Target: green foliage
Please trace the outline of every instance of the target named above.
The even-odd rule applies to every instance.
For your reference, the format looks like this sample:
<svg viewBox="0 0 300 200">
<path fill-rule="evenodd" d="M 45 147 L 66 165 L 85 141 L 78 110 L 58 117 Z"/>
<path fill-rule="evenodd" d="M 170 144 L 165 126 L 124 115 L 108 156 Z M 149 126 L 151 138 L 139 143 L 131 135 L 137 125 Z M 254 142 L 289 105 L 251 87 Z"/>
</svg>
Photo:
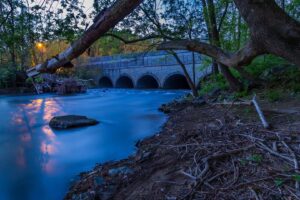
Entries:
<svg viewBox="0 0 300 200">
<path fill-rule="evenodd" d="M 42 77 L 43 76 L 38 76 L 34 78 L 36 80 L 33 80 L 37 83 L 42 83 L 44 81 Z"/>
<path fill-rule="evenodd" d="M 292 177 L 294 181 L 296 181 L 300 182 L 300 174 L 294 174 Z"/>
<path fill-rule="evenodd" d="M 95 75 L 99 76 L 101 73 L 100 69 L 98 68 L 92 68 L 80 67 L 76 67 L 74 70 L 73 76 L 78 77 L 76 78 L 87 80 L 95 78 Z"/>
<path fill-rule="evenodd" d="M 200 95 L 204 95 L 210 92 L 211 92 L 216 89 L 225 90 L 227 90 L 229 87 L 227 82 L 224 77 L 220 74 L 216 75 L 213 75 L 208 79 L 201 82 L 201 88 L 199 92 Z"/>
<path fill-rule="evenodd" d="M 201 64 L 198 69 L 199 70 L 201 71 L 206 69 L 211 66 L 212 60 L 210 57 L 204 55 L 203 54 L 201 58 L 202 58 Z"/>
<path fill-rule="evenodd" d="M 282 178 L 276 178 L 274 181 L 276 186 L 279 187 L 283 185 L 284 181 Z"/>
<path fill-rule="evenodd" d="M 236 92 L 235 91 L 234 96 L 235 99 L 245 97 L 249 95 L 248 90 L 244 90 L 240 92 Z"/>
<path fill-rule="evenodd" d="M 249 108 L 245 108 L 244 111 L 245 114 L 249 115 L 251 111 L 251 109 Z"/>
<path fill-rule="evenodd" d="M 250 163 L 254 163 L 259 164 L 263 161 L 263 156 L 260 154 L 254 154 L 244 159 L 240 159 L 241 166 L 242 165 L 244 166 Z"/>
<path fill-rule="evenodd" d="M 263 156 L 259 154 L 255 154 L 251 155 L 249 158 L 248 156 L 248 160 L 256 163 L 261 163 L 263 159 Z"/>
<path fill-rule="evenodd" d="M 266 94 L 266 97 L 270 102 L 274 102 L 279 101 L 282 97 L 281 92 L 279 90 L 275 90 L 269 89 L 271 90 L 267 90 L 265 96 Z"/>
<path fill-rule="evenodd" d="M 260 56 L 253 60 L 253 61 L 250 65 L 245 68 L 246 70 L 247 71 L 255 77 L 258 77 L 264 72 L 268 69 L 273 68 L 276 66 L 280 66 L 288 64 L 284 59 L 271 55 L 267 55 L 263 56 Z"/>
<path fill-rule="evenodd" d="M 300 72 L 299 67 L 295 66 L 293 66 L 289 68 L 283 76 L 285 78 L 284 83 L 285 81 L 285 87 L 291 90 L 296 93 L 300 93 Z"/>
<path fill-rule="evenodd" d="M 0 88 L 4 88 L 9 87 L 13 84 L 12 81 L 15 80 L 15 73 L 12 66 L 9 64 L 5 65 L 0 65 Z"/>
</svg>

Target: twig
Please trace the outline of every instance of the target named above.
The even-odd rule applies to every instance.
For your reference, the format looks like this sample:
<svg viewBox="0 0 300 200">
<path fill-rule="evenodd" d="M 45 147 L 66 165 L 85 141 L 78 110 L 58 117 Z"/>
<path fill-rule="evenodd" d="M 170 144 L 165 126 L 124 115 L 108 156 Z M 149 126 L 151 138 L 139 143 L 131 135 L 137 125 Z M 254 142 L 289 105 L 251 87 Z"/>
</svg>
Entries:
<svg viewBox="0 0 300 200">
<path fill-rule="evenodd" d="M 295 173 L 298 174 L 299 174 L 299 166 L 297 158 L 295 152 L 287 145 L 285 141 L 281 141 L 282 143 L 288 150 L 291 154 L 293 158 Z M 300 193 L 300 188 L 299 181 L 295 180 L 295 187 L 297 195 L 299 195 Z"/>
<path fill-rule="evenodd" d="M 295 199 L 300 200 L 300 199 L 299 195 L 297 195 L 291 191 L 290 187 L 286 185 L 283 186 L 286 188 L 286 189 L 291 195 L 295 197 Z"/>
<path fill-rule="evenodd" d="M 256 192 L 254 192 L 256 191 L 252 189 L 254 188 L 249 187 L 250 190 L 253 194 L 256 200 L 260 200 L 260 199 Z"/>
<path fill-rule="evenodd" d="M 256 145 L 272 154 L 273 155 L 277 156 L 288 161 L 292 162 L 295 161 L 291 158 L 281 154 L 276 151 L 273 150 L 266 145 L 262 142 L 262 139 L 247 135 L 242 134 L 238 134 L 245 137 L 251 138 Z M 254 140 L 259 140 L 257 141 Z"/>
<path fill-rule="evenodd" d="M 289 157 L 283 155 L 279 153 L 274 151 L 271 149 L 266 145 L 261 142 L 257 142 L 257 145 L 261 147 L 263 149 L 267 151 L 272 154 L 277 156 L 288 161 L 293 162 L 293 159 Z"/>
<path fill-rule="evenodd" d="M 181 169 L 178 173 L 183 175 L 193 180 L 194 181 L 198 180 L 196 179 L 198 178 L 182 170 Z"/>
<path fill-rule="evenodd" d="M 249 181 L 244 182 L 233 186 L 232 187 L 220 188 L 220 190 L 224 190 L 222 191 L 227 190 L 234 189 L 247 185 L 263 181 L 269 180 L 274 178 L 278 176 L 279 175 L 274 175 L 276 176 L 270 176 L 262 178 Z"/>
</svg>

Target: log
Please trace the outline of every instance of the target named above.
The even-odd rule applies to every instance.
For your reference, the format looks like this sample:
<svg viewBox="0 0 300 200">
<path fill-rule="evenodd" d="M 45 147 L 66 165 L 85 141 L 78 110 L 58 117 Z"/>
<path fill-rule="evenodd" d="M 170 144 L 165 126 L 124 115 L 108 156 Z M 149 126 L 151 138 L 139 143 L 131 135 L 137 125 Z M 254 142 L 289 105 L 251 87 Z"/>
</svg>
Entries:
<svg viewBox="0 0 300 200">
<path fill-rule="evenodd" d="M 98 14 L 94 20 L 94 22 L 83 34 L 83 35 L 68 48 L 59 54 L 41 64 L 39 64 L 28 70 L 27 69 L 27 73 L 28 77 L 33 77 L 42 73 L 54 73 L 58 68 L 63 67 L 68 67 L 72 66 L 71 61 L 79 56 L 87 50 L 93 43 L 107 32 L 128 15 L 139 5 L 144 1 L 142 0 L 118 0 L 109 8 L 102 9 L 104 10 Z"/>
</svg>

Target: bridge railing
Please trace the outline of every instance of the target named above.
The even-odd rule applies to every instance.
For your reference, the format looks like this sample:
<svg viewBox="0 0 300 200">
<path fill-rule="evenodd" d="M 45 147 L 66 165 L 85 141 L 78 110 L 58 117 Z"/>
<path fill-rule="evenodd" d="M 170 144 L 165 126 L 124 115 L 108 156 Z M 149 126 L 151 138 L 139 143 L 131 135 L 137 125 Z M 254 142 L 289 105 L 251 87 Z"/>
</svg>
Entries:
<svg viewBox="0 0 300 200">
<path fill-rule="evenodd" d="M 88 61 L 79 65 L 91 66 L 108 69 L 118 68 L 141 67 L 141 66 L 152 67 L 174 65 L 178 65 L 177 61 L 173 56 L 169 54 L 164 51 L 159 51 L 155 52 L 144 53 L 132 54 L 126 54 L 111 56 L 97 57 L 88 59 Z M 177 51 L 179 57 L 184 64 L 193 64 L 193 57 L 192 52 L 186 51 Z M 201 55 L 196 53 L 195 54 L 195 63 L 200 65 L 201 61 Z"/>
</svg>

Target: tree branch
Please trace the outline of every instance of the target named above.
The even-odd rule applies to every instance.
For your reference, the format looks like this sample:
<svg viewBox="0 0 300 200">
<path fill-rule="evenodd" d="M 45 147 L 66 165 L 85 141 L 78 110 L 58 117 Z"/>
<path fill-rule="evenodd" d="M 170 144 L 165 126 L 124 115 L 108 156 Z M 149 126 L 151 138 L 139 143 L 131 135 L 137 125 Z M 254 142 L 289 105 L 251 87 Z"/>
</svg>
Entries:
<svg viewBox="0 0 300 200">
<path fill-rule="evenodd" d="M 84 33 L 81 38 L 74 42 L 70 47 L 53 58 L 28 70 L 27 71 L 27 75 L 30 77 L 38 75 L 39 73 L 48 72 L 55 72 L 58 68 L 66 66 L 71 66 L 71 60 L 79 56 L 95 42 L 98 38 L 102 36 L 112 28 L 120 21 L 133 11 L 135 8 L 143 2 L 143 0 L 118 0 L 109 8 L 102 11 L 96 18 L 92 26 L 87 29 Z"/>
<path fill-rule="evenodd" d="M 13 5 L 11 1 L 11 0 L 6 1 L 8 2 L 8 3 L 11 8 L 11 9 L 4 19 L 0 24 L 0 28 L 6 23 L 10 15 L 12 14 L 13 10 Z"/>
<path fill-rule="evenodd" d="M 227 14 L 229 5 L 229 3 L 227 0 L 225 8 L 220 20 L 217 30 L 220 32 L 221 29 L 225 18 Z"/>
<path fill-rule="evenodd" d="M 234 53 L 225 52 L 220 48 L 219 47 L 202 42 L 195 40 L 176 40 L 178 41 L 174 41 L 164 42 L 158 46 L 157 50 L 187 50 L 197 52 L 201 54 L 204 54 L 215 59 L 218 62 L 230 67 L 234 67 L 243 66 L 250 64 L 251 62 L 256 56 L 266 53 L 262 50 L 257 49 L 255 43 L 254 45 L 252 41 L 250 41 L 240 50 Z"/>
<path fill-rule="evenodd" d="M 122 37 L 112 33 L 108 33 L 102 36 L 106 37 L 104 36 L 109 36 L 117 39 L 121 41 L 125 44 L 131 44 L 139 42 L 144 41 L 151 39 L 163 38 L 162 37 L 161 35 L 153 35 L 145 36 L 145 37 L 132 40 L 127 40 L 123 38 Z"/>
<path fill-rule="evenodd" d="M 177 54 L 177 53 L 171 50 L 172 51 L 168 51 L 168 53 L 170 53 L 176 60 L 181 67 L 187 80 L 189 86 L 192 91 L 194 97 L 197 97 L 198 95 L 198 93 L 196 88 L 195 83 L 193 83 L 192 79 L 191 79 L 189 74 L 184 63 L 182 62 L 180 58 Z"/>
</svg>

